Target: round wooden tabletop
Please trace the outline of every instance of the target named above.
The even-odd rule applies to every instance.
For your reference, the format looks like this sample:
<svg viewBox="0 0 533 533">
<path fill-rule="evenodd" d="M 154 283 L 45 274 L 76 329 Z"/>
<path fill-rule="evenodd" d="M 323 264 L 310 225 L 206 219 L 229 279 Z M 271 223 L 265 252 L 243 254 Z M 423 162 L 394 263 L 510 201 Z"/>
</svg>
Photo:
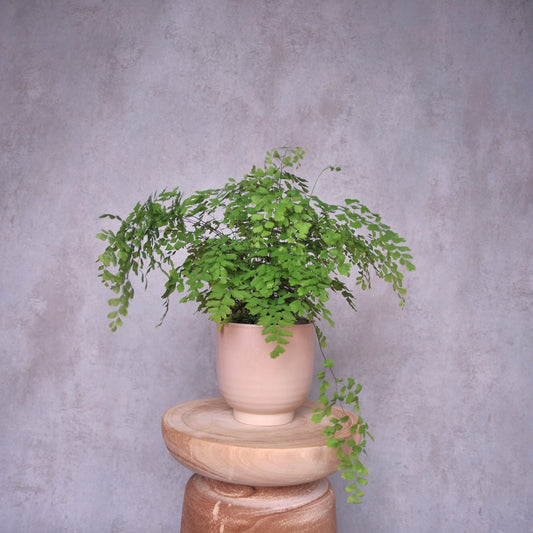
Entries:
<svg viewBox="0 0 533 533">
<path fill-rule="evenodd" d="M 314 402 L 305 402 L 296 412 L 295 418 L 291 423 L 279 426 L 254 426 L 238 422 L 233 417 L 231 408 L 219 397 L 192 401 L 172 407 L 163 415 L 162 424 L 163 438 L 170 453 L 181 463 L 194 472 L 210 478 L 231 483 L 262 487 L 290 486 L 319 480 L 337 471 L 338 463 L 335 450 L 326 446 L 326 437 L 321 433 L 326 423 L 316 424 L 311 419 L 312 410 L 317 406 Z M 337 416 L 350 415 L 352 424 L 356 424 L 357 416 L 337 409 Z M 348 436 L 350 428 L 346 428 L 340 437 Z"/>
</svg>

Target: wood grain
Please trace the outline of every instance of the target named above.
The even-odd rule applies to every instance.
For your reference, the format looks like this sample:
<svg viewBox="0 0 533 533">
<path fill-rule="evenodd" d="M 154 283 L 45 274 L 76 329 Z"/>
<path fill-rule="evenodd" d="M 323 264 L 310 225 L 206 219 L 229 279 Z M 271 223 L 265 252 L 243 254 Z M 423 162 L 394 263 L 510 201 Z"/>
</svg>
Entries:
<svg viewBox="0 0 533 533">
<path fill-rule="evenodd" d="M 336 533 L 335 496 L 330 482 L 326 479 L 292 487 L 270 488 L 234 485 L 206 478 L 196 474 L 191 477 L 186 487 L 181 526 L 181 533 L 236 533 L 240 532 L 261 533 Z"/>
<path fill-rule="evenodd" d="M 233 418 L 231 408 L 220 398 L 198 400 L 181 404 L 170 409 L 164 415 L 162 421 L 162 433 L 168 450 L 181 463 L 194 472 L 213 479 L 258 487 L 277 487 L 301 484 L 319 480 L 337 471 L 337 457 L 334 449 L 327 448 L 326 439 L 322 434 L 323 424 L 316 424 L 311 421 L 311 411 L 317 405 L 313 402 L 307 402 L 297 410 L 295 418 L 292 423 L 281 426 L 261 427 L 239 423 Z M 340 417 L 347 413 L 338 409 L 336 414 Z M 356 415 L 350 414 L 352 423 L 356 423 Z M 347 436 L 350 429 L 346 429 L 340 436 Z"/>
</svg>

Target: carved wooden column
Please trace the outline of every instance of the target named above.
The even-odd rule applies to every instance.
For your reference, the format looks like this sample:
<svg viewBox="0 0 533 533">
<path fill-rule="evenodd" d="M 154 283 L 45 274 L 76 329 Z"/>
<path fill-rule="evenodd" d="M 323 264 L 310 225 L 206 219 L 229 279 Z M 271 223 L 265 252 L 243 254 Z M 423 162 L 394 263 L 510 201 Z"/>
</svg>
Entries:
<svg viewBox="0 0 533 533">
<path fill-rule="evenodd" d="M 182 514 L 181 533 L 230 533 L 242 531 L 260 533 L 336 533 L 335 498 L 330 482 L 325 478 L 337 470 L 336 451 L 327 447 L 322 433 L 323 425 L 311 422 L 311 412 L 315 404 L 309 401 L 297 410 L 295 420 L 287 425 L 266 427 L 243 424 L 233 419 L 232 410 L 221 397 L 194 401 L 175 406 L 165 413 L 162 420 L 163 437 L 170 453 L 181 463 L 196 473 L 187 483 Z"/>
</svg>

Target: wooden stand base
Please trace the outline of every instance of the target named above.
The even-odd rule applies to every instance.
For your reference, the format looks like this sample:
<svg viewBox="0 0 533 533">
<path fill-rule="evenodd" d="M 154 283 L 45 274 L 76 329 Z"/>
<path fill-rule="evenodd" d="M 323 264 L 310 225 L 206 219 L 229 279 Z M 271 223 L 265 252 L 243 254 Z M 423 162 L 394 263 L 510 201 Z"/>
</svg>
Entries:
<svg viewBox="0 0 533 533">
<path fill-rule="evenodd" d="M 286 487 L 254 487 L 228 483 L 210 479 L 195 473 L 187 483 L 184 499 L 181 527 L 181 533 L 236 533 L 240 532 L 261 533 L 336 533 L 335 495 L 329 480 L 325 479 L 304 484 Z"/>
<path fill-rule="evenodd" d="M 335 472 L 338 466 L 336 450 L 327 446 L 327 439 L 323 434 L 324 424 L 312 423 L 311 416 L 316 404 L 307 401 L 297 409 L 294 420 L 286 425 L 269 427 L 248 425 L 235 420 L 231 409 L 220 397 L 183 403 L 169 409 L 162 417 L 162 434 L 168 450 L 181 463 L 196 473 L 188 482 L 185 493 L 182 517 L 182 533 L 336 533 L 335 496 L 327 476 Z M 334 408 L 338 419 L 345 415 L 344 411 Z M 351 431 L 347 427 L 340 436 L 349 436 Z M 357 424 L 357 416 L 350 414 L 352 424 Z"/>
</svg>

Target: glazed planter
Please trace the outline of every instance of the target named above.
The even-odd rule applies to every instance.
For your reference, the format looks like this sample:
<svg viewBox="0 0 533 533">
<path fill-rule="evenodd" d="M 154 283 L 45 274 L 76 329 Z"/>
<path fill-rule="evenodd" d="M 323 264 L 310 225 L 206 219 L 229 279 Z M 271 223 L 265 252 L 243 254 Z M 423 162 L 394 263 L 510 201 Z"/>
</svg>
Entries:
<svg viewBox="0 0 533 533">
<path fill-rule="evenodd" d="M 253 425 L 272 426 L 290 423 L 294 419 L 295 411 L 306 399 L 310 390 L 313 376 L 315 333 L 313 324 L 296 325 L 288 328 L 293 334 L 288 345 L 284 345 L 286 351 L 274 360 L 270 356 L 270 352 L 275 348 L 275 343 L 266 343 L 262 331 L 262 327 L 256 325 L 228 323 L 217 330 L 217 375 L 220 392 L 226 403 L 232 407 L 234 418 L 240 422 Z"/>
</svg>

